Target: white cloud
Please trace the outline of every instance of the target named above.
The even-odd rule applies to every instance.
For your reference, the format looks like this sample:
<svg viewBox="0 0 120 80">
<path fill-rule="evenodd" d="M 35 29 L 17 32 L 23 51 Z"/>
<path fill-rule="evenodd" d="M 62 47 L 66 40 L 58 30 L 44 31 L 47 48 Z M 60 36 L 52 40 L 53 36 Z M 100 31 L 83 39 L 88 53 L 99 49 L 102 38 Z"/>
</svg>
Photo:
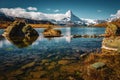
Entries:
<svg viewBox="0 0 120 80">
<path fill-rule="evenodd" d="M 53 19 L 57 21 L 58 21 L 66 17 L 66 15 L 64 14 L 48 14 L 40 12 L 35 11 L 37 12 L 33 11 L 27 11 L 27 9 L 19 8 L 0 8 L 0 12 L 2 12 L 6 15 L 14 17 L 19 17 L 32 19 L 37 20 L 46 20 Z M 56 10 L 57 13 L 59 10 Z"/>
<path fill-rule="evenodd" d="M 35 7 L 28 7 L 27 9 L 31 11 L 37 11 L 37 8 Z"/>
<path fill-rule="evenodd" d="M 120 10 L 118 10 L 116 14 L 111 14 L 111 18 L 112 16 L 116 17 L 120 17 Z"/>
<path fill-rule="evenodd" d="M 54 10 L 54 12 L 61 12 L 59 11 L 61 10 L 58 9 Z"/>
<path fill-rule="evenodd" d="M 97 10 L 98 13 L 99 11 L 99 13 L 103 11 L 101 10 Z"/>
<path fill-rule="evenodd" d="M 32 12 L 27 12 L 27 10 L 22 8 L 0 8 L 0 12 L 2 12 L 6 15 L 16 17 L 22 17 L 26 18 L 37 19 L 37 20 L 44 17 L 45 16 L 42 16 L 42 13 L 38 12 L 30 11 Z M 42 17 L 39 17 L 37 16 L 41 16 Z"/>
</svg>

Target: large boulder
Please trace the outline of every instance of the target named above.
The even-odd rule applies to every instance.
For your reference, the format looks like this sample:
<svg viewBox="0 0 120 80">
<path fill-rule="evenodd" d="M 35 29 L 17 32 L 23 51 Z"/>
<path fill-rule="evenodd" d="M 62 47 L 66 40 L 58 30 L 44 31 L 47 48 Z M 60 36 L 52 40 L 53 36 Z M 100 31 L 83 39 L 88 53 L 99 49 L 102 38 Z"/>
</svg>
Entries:
<svg viewBox="0 0 120 80">
<path fill-rule="evenodd" d="M 15 21 L 9 26 L 8 26 L 3 35 L 3 36 L 13 44 L 17 46 L 19 48 L 27 47 L 28 46 L 32 44 L 38 37 L 39 36 L 36 30 L 31 27 L 31 26 L 26 24 L 25 22 L 19 21 Z"/>
<path fill-rule="evenodd" d="M 107 37 L 114 36 L 119 36 L 120 34 L 120 27 L 112 23 L 107 23 L 107 27 L 105 33 L 105 34 Z"/>
<path fill-rule="evenodd" d="M 38 35 L 37 31 L 33 29 L 29 24 L 28 26 L 25 22 L 19 21 L 15 21 L 9 26 L 8 26 L 3 35 L 6 36 L 16 37 L 20 36 L 18 37 L 32 36 L 38 36 Z"/>
<path fill-rule="evenodd" d="M 50 28 L 46 29 L 45 29 L 43 33 L 44 36 L 47 37 L 60 37 L 61 35 L 61 31 L 59 30 L 54 29 Z"/>
<path fill-rule="evenodd" d="M 102 42 L 102 49 L 112 50 L 116 51 L 120 51 L 120 37 L 106 37 L 108 38 L 104 38 Z"/>
<path fill-rule="evenodd" d="M 102 48 L 105 49 L 109 50 L 120 51 L 120 27 L 118 25 L 111 23 L 107 23 L 107 27 L 105 32 L 105 36 L 106 36 L 103 40 L 102 44 Z"/>
</svg>

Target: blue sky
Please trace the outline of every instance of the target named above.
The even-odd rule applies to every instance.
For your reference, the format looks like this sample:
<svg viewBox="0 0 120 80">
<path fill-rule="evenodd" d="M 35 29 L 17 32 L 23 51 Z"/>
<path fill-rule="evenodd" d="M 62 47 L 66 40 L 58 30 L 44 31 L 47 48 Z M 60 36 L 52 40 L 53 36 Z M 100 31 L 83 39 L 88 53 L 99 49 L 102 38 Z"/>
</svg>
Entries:
<svg viewBox="0 0 120 80">
<path fill-rule="evenodd" d="M 109 18 L 111 14 L 115 14 L 117 11 L 118 10 L 120 9 L 120 0 L 1 0 L 0 3 L 0 8 L 14 8 L 18 7 L 25 8 L 32 6 L 30 7 L 35 7 L 39 10 L 38 11 L 46 13 L 64 13 L 68 10 L 72 10 L 72 12 L 76 15 L 81 18 L 85 18 L 98 19 L 105 19 Z"/>
</svg>

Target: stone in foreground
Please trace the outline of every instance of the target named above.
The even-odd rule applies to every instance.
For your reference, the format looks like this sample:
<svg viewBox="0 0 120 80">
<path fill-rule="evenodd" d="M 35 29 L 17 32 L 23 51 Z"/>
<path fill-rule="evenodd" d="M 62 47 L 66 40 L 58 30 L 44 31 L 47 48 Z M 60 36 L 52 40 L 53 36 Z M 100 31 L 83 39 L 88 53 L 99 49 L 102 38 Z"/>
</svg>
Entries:
<svg viewBox="0 0 120 80">
<path fill-rule="evenodd" d="M 105 63 L 101 62 L 97 62 L 91 65 L 90 66 L 95 69 L 99 69 L 105 67 Z"/>
</svg>

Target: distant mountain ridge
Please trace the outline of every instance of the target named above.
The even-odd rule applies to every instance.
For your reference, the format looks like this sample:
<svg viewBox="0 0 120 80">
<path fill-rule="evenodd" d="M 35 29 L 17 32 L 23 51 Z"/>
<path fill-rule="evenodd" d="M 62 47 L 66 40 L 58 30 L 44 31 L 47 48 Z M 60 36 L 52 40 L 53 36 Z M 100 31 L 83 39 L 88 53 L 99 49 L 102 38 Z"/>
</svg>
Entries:
<svg viewBox="0 0 120 80">
<path fill-rule="evenodd" d="M 26 18 L 16 17 L 5 15 L 4 13 L 0 12 L 0 21 L 8 21 L 12 22 L 16 20 L 16 19 L 20 19 L 25 21 L 26 23 L 33 24 L 54 24 L 50 22 L 51 21 L 43 20 L 35 20 Z"/>
<path fill-rule="evenodd" d="M 51 23 L 61 25 L 86 25 L 87 26 L 100 23 L 105 21 L 101 20 L 99 20 L 85 19 L 77 17 L 71 10 L 69 10 L 64 14 L 52 14 L 40 13 L 42 12 L 34 13 L 30 12 L 26 13 L 27 14 L 25 15 L 24 16 L 25 13 L 24 11 L 24 14 L 23 13 L 20 13 L 20 15 L 13 15 L 13 13 L 11 12 L 7 13 L 4 11 L 0 11 L 0 20 L 12 21 L 15 20 L 16 17 L 20 18 L 24 18 L 25 20 L 26 21 L 30 23 L 43 23 L 41 22 L 46 23 L 44 22 L 49 23 Z"/>
</svg>

